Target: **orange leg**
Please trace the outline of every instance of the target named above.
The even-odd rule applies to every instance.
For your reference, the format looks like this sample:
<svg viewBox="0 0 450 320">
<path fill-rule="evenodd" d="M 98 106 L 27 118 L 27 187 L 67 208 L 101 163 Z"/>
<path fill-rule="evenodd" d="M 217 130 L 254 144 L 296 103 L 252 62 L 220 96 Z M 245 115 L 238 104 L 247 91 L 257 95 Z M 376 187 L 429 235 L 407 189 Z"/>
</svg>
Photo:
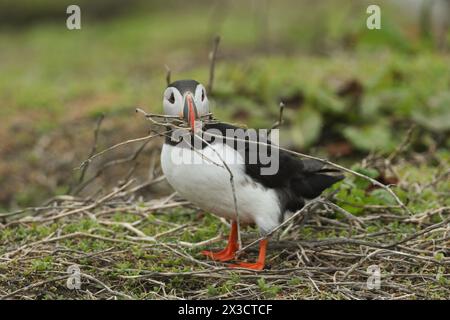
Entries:
<svg viewBox="0 0 450 320">
<path fill-rule="evenodd" d="M 259 254 L 257 261 L 255 263 L 239 262 L 240 263 L 230 265 L 230 267 L 238 268 L 243 268 L 255 270 L 263 270 L 265 263 L 266 252 L 268 241 L 267 239 L 264 239 L 260 241 L 260 245 Z"/>
<path fill-rule="evenodd" d="M 202 251 L 201 253 L 209 257 L 214 260 L 219 261 L 228 261 L 234 259 L 235 255 L 235 253 L 238 249 L 237 234 L 237 222 L 233 221 L 231 226 L 231 230 L 226 248 L 218 252 L 206 251 Z"/>
</svg>

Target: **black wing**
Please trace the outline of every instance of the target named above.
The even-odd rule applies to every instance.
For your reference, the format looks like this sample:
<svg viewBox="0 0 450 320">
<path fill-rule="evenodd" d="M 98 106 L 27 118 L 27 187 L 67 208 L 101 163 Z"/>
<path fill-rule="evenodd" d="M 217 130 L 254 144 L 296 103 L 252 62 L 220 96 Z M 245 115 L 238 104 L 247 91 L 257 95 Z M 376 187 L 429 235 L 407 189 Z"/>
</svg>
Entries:
<svg viewBox="0 0 450 320">
<path fill-rule="evenodd" d="M 245 171 L 251 178 L 260 183 L 267 188 L 276 189 L 280 197 L 280 201 L 285 210 L 295 211 L 303 207 L 305 199 L 312 199 L 318 197 L 323 191 L 344 178 L 341 172 L 336 169 L 326 167 L 324 163 L 320 161 L 311 159 L 301 159 L 285 151 L 278 149 L 279 155 L 279 160 L 278 171 L 272 175 L 263 174 L 263 169 L 272 165 L 261 159 L 257 148 L 250 148 L 250 144 L 255 145 L 262 137 L 258 135 L 256 143 L 249 135 L 249 141 L 245 143 L 244 148 L 240 148 L 236 140 L 231 139 L 227 136 L 226 143 L 243 154 L 245 161 Z M 242 129 L 232 125 L 223 123 L 211 123 L 205 125 L 203 129 L 215 129 L 221 132 L 225 136 L 227 129 Z M 270 140 L 264 139 L 261 141 L 270 144 Z M 257 159 L 257 161 L 250 163 L 249 159 Z M 269 147 L 267 151 L 271 151 Z"/>
</svg>

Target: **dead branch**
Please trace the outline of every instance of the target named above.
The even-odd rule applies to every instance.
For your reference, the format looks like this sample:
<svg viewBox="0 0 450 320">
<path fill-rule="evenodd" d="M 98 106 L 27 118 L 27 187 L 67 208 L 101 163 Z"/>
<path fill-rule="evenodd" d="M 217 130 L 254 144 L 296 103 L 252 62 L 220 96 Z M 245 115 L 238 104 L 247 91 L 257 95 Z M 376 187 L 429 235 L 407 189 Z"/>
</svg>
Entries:
<svg viewBox="0 0 450 320">
<path fill-rule="evenodd" d="M 271 132 L 271 131 L 276 128 L 280 127 L 283 123 L 283 114 L 284 108 L 285 106 L 283 102 L 280 102 L 279 107 L 279 117 L 278 119 L 272 126 L 269 130 L 268 133 L 269 136 Z"/>
<path fill-rule="evenodd" d="M 81 169 L 91 162 L 96 158 L 108 152 L 117 148 L 128 144 L 137 142 L 144 141 L 157 137 L 161 135 L 160 133 L 156 134 L 151 134 L 144 137 L 134 139 L 130 139 L 119 143 L 112 146 L 100 152 L 93 155 L 84 161 L 82 162 L 80 166 L 74 169 L 75 170 L 79 170 Z"/>
<path fill-rule="evenodd" d="M 97 121 L 96 127 L 94 131 L 94 140 L 92 148 L 88 158 L 90 158 L 96 153 L 97 147 L 98 136 L 100 128 L 105 116 L 104 114 L 101 114 Z M 83 182 L 85 174 L 89 165 L 89 163 L 88 163 L 82 168 L 78 182 L 80 184 Z"/>
<path fill-rule="evenodd" d="M 171 70 L 168 65 L 165 65 L 166 73 L 166 83 L 168 87 L 171 83 Z"/>
<path fill-rule="evenodd" d="M 213 90 L 213 86 L 215 71 L 215 67 L 217 56 L 218 47 L 220 42 L 220 36 L 215 36 L 213 40 L 213 48 L 211 52 L 209 57 L 210 59 L 209 80 L 207 87 L 208 94 L 212 94 Z"/>
</svg>

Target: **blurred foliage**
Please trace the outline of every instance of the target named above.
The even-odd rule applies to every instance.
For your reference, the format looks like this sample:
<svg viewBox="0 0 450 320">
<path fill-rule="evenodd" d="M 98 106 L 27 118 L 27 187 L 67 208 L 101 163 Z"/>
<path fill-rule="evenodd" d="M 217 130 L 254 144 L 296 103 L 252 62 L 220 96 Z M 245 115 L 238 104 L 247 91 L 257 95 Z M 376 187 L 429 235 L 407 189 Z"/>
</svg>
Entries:
<svg viewBox="0 0 450 320">
<path fill-rule="evenodd" d="M 130 0 L 126 1 L 114 0 L 98 0 L 94 1 L 86 0 L 79 0 L 75 2 L 70 0 L 41 0 L 37 1 L 31 0 L 0 0 L 0 25 L 7 26 L 14 26 L 16 27 L 27 26 L 45 21 L 64 22 L 64 14 L 69 5 L 75 4 L 83 8 L 83 18 L 85 18 L 84 12 L 88 19 L 102 19 L 109 18 L 129 13 L 129 9 L 134 9 L 144 1 L 140 0 Z"/>
<path fill-rule="evenodd" d="M 391 152 L 404 138 L 405 130 L 413 123 L 419 124 L 424 138 L 418 140 L 418 144 L 426 145 L 429 139 L 435 140 L 444 139 L 442 146 L 449 146 L 449 140 L 445 138 L 450 128 L 450 105 L 448 101 L 450 80 L 449 59 L 438 55 L 426 54 L 411 57 L 392 53 L 380 55 L 375 62 L 371 54 L 362 53 L 357 56 L 357 60 L 351 60 L 345 55 L 332 58 L 264 58 L 233 66 L 225 65 L 220 70 L 220 83 L 225 82 L 225 92 L 218 86 L 216 94 L 218 106 L 213 110 L 225 118 L 231 118 L 237 114 L 236 121 L 243 115 L 242 109 L 247 110 L 245 122 L 250 126 L 268 127 L 276 118 L 278 100 L 287 103 L 286 125 L 283 129 L 284 142 L 296 148 L 304 149 L 320 142 L 332 142 L 343 139 L 351 143 L 354 148 L 363 152 L 374 151 Z M 407 59 L 408 63 L 398 62 Z"/>
<path fill-rule="evenodd" d="M 2 0 L 0 6 L 0 115 L 6 124 L 0 128 L 0 178 L 2 203 L 27 205 L 49 193 L 61 192 L 75 165 L 85 157 L 92 139 L 92 128 L 99 114 L 104 113 L 112 120 L 102 141 L 102 146 L 147 132 L 146 122 L 135 126 L 134 106 L 142 106 L 151 111 L 161 111 L 161 95 L 165 86 L 165 64 L 171 67 L 173 79 L 194 78 L 206 84 L 208 77 L 208 54 L 213 36 L 220 33 L 221 39 L 214 91 L 211 95 L 213 111 L 219 119 L 255 127 L 268 127 L 277 119 L 279 101 L 286 103 L 285 124 L 281 129 L 281 143 L 294 149 L 319 153 L 329 157 L 360 157 L 370 152 L 389 153 L 403 140 L 406 131 L 413 123 L 418 127 L 413 146 L 414 151 L 445 149 L 450 146 L 450 81 L 449 32 L 443 28 L 448 20 L 436 19 L 424 30 L 424 22 L 420 20 L 421 1 L 287 1 L 179 1 L 78 1 L 82 11 L 82 30 L 68 31 L 65 26 L 67 1 Z M 382 30 L 368 30 L 365 25 L 367 4 L 379 4 L 382 9 Z"/>
</svg>

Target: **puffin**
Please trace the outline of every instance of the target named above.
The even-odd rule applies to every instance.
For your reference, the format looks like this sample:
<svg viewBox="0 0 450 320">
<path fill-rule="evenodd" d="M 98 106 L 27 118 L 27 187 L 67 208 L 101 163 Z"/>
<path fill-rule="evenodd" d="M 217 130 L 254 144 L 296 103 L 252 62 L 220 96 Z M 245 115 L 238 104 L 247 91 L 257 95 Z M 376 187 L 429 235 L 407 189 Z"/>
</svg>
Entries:
<svg viewBox="0 0 450 320">
<path fill-rule="evenodd" d="M 226 247 L 219 251 L 201 251 L 202 254 L 213 260 L 223 262 L 234 261 L 227 266 L 256 270 L 264 270 L 269 233 L 291 215 L 302 208 L 306 203 L 318 197 L 323 191 L 344 178 L 343 174 L 337 169 L 327 167 L 320 160 L 302 159 L 278 148 L 265 136 L 258 134 L 246 139 L 241 139 L 229 134 L 236 131 L 244 134 L 251 129 L 245 129 L 214 119 L 210 112 L 209 103 L 205 87 L 195 80 L 178 80 L 168 85 L 163 94 L 163 104 L 164 116 L 178 119 L 184 126 L 167 126 L 166 136 L 161 153 L 161 167 L 167 181 L 180 196 L 201 209 L 231 221 L 231 229 Z M 256 262 L 236 261 L 236 253 L 239 249 L 238 238 L 238 224 L 243 225 L 251 224 L 257 226 L 262 239 L 259 243 L 259 253 Z M 274 147 L 277 152 L 271 161 L 277 161 L 276 170 L 266 170 L 271 164 L 261 158 L 257 147 L 259 144 Z"/>
</svg>

